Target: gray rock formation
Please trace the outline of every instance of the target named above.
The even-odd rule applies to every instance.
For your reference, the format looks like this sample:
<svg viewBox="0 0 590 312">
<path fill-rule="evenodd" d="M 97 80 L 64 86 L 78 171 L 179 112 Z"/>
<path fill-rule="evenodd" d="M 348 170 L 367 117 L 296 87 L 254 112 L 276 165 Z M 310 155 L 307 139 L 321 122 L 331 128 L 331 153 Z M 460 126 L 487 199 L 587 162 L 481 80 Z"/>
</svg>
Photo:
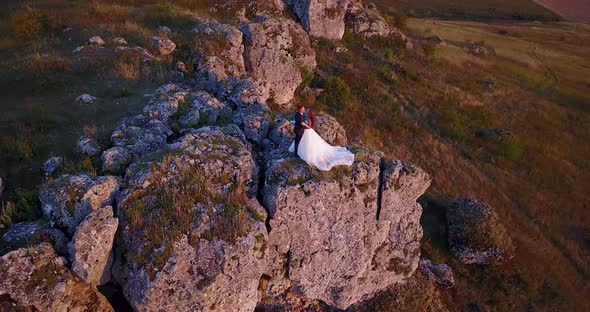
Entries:
<svg viewBox="0 0 590 312">
<path fill-rule="evenodd" d="M 144 108 L 144 114 L 152 118 L 159 119 L 167 121 L 169 117 L 176 113 L 178 110 L 179 105 L 183 104 L 189 93 L 189 92 L 176 84 L 168 84 L 161 86 L 152 94 L 148 94 L 148 103 Z"/>
<path fill-rule="evenodd" d="M 258 83 L 269 90 L 270 98 L 278 104 L 286 104 L 292 100 L 296 89 L 302 81 L 300 65 L 311 71 L 316 67 L 315 53 L 311 46 L 308 36 L 298 24 L 290 20 L 282 18 L 269 18 L 258 22 L 245 25 L 242 29 L 246 46 L 244 57 L 247 70 L 254 77 Z"/>
<path fill-rule="evenodd" d="M 300 21 L 305 30 L 312 36 L 338 40 L 343 37 L 345 29 L 345 24 L 344 20 L 347 6 L 350 0 L 292 0 L 293 11 Z"/>
<path fill-rule="evenodd" d="M 152 46 L 157 53 L 157 54 L 162 55 L 167 55 L 172 53 L 176 48 L 176 44 L 171 40 L 165 37 L 156 36 L 152 36 L 151 39 Z"/>
<path fill-rule="evenodd" d="M 422 258 L 419 263 L 419 270 L 429 279 L 439 285 L 443 287 L 450 288 L 454 287 L 455 284 L 453 271 L 448 265 L 443 263 L 439 264 L 435 263 L 428 259 Z"/>
<path fill-rule="evenodd" d="M 51 227 L 46 222 L 40 221 L 28 221 L 26 222 L 22 222 L 11 225 L 2 237 L 3 245 L 3 249 L 9 250 L 13 250 L 27 246 L 39 244 L 43 242 L 47 242 L 51 244 L 59 254 L 66 254 L 66 248 L 67 238 L 61 231 Z"/>
<path fill-rule="evenodd" d="M 63 157 L 59 156 L 55 156 L 57 157 L 52 157 L 45 161 L 42 167 L 42 170 L 45 176 L 50 176 L 54 174 L 59 168 L 63 163 Z"/>
<path fill-rule="evenodd" d="M 117 127 L 111 136 L 111 141 L 115 147 L 125 148 L 132 156 L 135 159 L 151 152 L 157 151 L 165 146 L 167 137 L 172 134 L 172 131 L 166 122 L 158 119 L 154 119 L 143 115 L 137 115 L 130 117 L 122 118 Z"/>
<path fill-rule="evenodd" d="M 95 156 L 101 153 L 101 150 L 96 139 L 93 138 L 85 135 L 84 135 L 80 137 L 79 137 L 74 148 L 75 152 L 89 156 Z"/>
<path fill-rule="evenodd" d="M 419 245 L 422 233 L 419 223 L 421 209 L 415 200 L 428 186 L 431 180 L 417 169 L 415 174 L 399 174 L 403 167 L 399 161 L 394 161 L 385 169 L 384 178 L 380 182 L 380 169 L 381 157 L 379 153 L 355 149 L 355 163 L 350 167 L 340 167 L 326 173 L 311 169 L 299 159 L 275 157 L 268 161 L 263 192 L 263 198 L 271 216 L 269 241 L 271 248 L 277 255 L 279 265 L 269 275 L 275 277 L 287 276 L 293 288 L 307 298 L 318 299 L 338 308 L 346 308 L 360 300 L 410 276 L 417 268 L 420 254 Z M 395 171 L 413 189 L 409 191 L 391 185 Z M 376 219 L 379 206 L 382 215 Z"/>
<path fill-rule="evenodd" d="M 128 43 L 125 38 L 120 37 L 116 37 L 111 40 L 112 44 L 116 46 L 126 46 Z"/>
<path fill-rule="evenodd" d="M 71 269 L 76 276 L 85 282 L 94 286 L 106 284 L 110 280 L 111 276 L 110 268 L 113 260 L 112 250 L 114 238 L 118 225 L 118 219 L 113 217 L 113 209 L 110 205 L 93 211 L 85 219 L 77 228 L 72 240 L 69 245 L 69 250 L 71 262 Z"/>
<path fill-rule="evenodd" d="M 243 56 L 244 49 L 242 32 L 230 25 L 222 24 L 216 22 L 208 21 L 200 24 L 193 29 L 195 39 L 193 63 L 198 74 L 199 83 L 209 92 L 217 93 L 220 87 L 218 83 L 227 81 L 228 77 L 232 76 L 239 77 L 245 74 L 245 68 Z"/>
<path fill-rule="evenodd" d="M 83 94 L 79 96 L 78 96 L 75 101 L 78 104 L 86 105 L 95 103 L 97 99 L 96 97 L 89 94 Z"/>
<path fill-rule="evenodd" d="M 227 103 L 219 101 L 219 100 L 207 92 L 203 91 L 199 91 L 192 94 L 193 100 L 190 107 L 198 112 L 199 119 L 202 123 L 207 125 L 226 124 L 231 120 L 232 114 L 232 109 Z"/>
<path fill-rule="evenodd" d="M 515 248 L 511 238 L 496 214 L 489 205 L 474 199 L 458 199 L 448 207 L 447 212 L 448 239 L 451 250 L 458 258 L 462 262 L 466 264 L 481 264 L 496 265 L 512 259 L 515 254 Z"/>
<path fill-rule="evenodd" d="M 116 146 L 104 151 L 101 156 L 102 166 L 102 170 L 105 172 L 117 173 L 124 169 L 132 160 L 133 158 L 129 150 L 123 147 L 118 147 Z"/>
<path fill-rule="evenodd" d="M 5 255 L 0 258 L 0 296 L 5 296 L 16 305 L 11 307 L 15 311 L 85 311 L 108 312 L 114 311 L 104 296 L 93 287 L 75 278 L 66 267 L 63 258 L 57 256 L 49 243 L 43 243 L 36 246 L 16 250 Z"/>
<path fill-rule="evenodd" d="M 122 285 L 126 297 L 137 311 L 171 310 L 186 311 L 216 310 L 225 311 L 253 311 L 257 301 L 257 287 L 264 268 L 267 240 L 266 229 L 263 222 L 267 214 L 256 200 L 247 198 L 247 193 L 254 193 L 257 185 L 257 169 L 244 136 L 236 126 L 222 127 L 205 127 L 187 134 L 168 146 L 168 154 L 158 163 L 130 165 L 126 179 L 129 188 L 122 191 L 117 207 L 122 229 L 119 253 L 126 259 L 118 263 L 116 277 Z"/>
<path fill-rule="evenodd" d="M 69 234 L 73 233 L 82 220 L 93 211 L 113 203 L 114 198 L 119 188 L 120 184 L 117 178 L 113 176 L 102 176 L 94 178 L 84 174 L 77 175 L 64 175 L 41 186 L 39 196 L 42 206 L 43 213 L 49 218 L 52 223 L 60 227 L 66 228 Z"/>
<path fill-rule="evenodd" d="M 332 145 L 344 146 L 344 145 L 348 144 L 347 134 L 343 126 L 340 125 L 335 118 L 331 116 L 326 114 L 316 116 L 316 123 L 314 126 L 314 130 L 327 142 Z"/>
</svg>

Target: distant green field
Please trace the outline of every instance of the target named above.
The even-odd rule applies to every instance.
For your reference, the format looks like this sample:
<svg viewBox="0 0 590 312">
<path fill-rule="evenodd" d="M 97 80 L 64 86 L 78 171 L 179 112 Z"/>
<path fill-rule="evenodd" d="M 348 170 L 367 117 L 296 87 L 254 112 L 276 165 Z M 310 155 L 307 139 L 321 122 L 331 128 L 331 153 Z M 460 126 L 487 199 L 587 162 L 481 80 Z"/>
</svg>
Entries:
<svg viewBox="0 0 590 312">
<path fill-rule="evenodd" d="M 553 21 L 561 19 L 557 14 L 529 0 L 480 0 L 474 1 L 452 0 L 376 0 L 375 2 L 383 11 L 392 10 L 400 10 L 412 16 L 419 17 L 434 17 L 450 19 L 461 19 L 470 20 L 477 19 L 486 20 L 491 19 L 514 20 L 534 20 Z"/>
</svg>

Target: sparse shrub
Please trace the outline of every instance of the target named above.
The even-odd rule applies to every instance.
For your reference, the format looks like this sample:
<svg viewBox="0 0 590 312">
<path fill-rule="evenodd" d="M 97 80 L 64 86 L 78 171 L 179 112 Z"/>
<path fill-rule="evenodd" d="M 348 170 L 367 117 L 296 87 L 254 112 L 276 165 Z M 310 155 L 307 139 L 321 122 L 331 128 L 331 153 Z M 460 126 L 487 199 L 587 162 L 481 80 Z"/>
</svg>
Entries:
<svg viewBox="0 0 590 312">
<path fill-rule="evenodd" d="M 468 132 L 469 124 L 468 116 L 461 109 L 457 107 L 452 105 L 448 105 L 442 112 L 442 122 L 448 136 L 458 140 L 462 140 L 466 138 Z"/>
<path fill-rule="evenodd" d="M 32 220 L 35 220 L 41 217 L 41 210 L 40 203 L 38 199 L 38 192 L 35 190 L 27 190 L 17 189 L 16 192 L 17 197 L 16 204 L 12 202 L 3 203 L 0 207 L 0 229 L 5 228 L 15 223 Z"/>
<path fill-rule="evenodd" d="M 329 76 L 326 80 L 324 84 L 325 92 L 318 101 L 321 106 L 331 113 L 337 113 L 346 109 L 348 106 L 352 98 L 352 93 L 350 88 L 348 84 L 342 79 L 338 77 L 334 76 Z"/>
<path fill-rule="evenodd" d="M 510 136 L 503 139 L 499 144 L 495 150 L 495 155 L 501 160 L 506 160 L 510 161 L 515 162 L 521 159 L 524 153 L 524 145 L 518 137 L 514 136 Z"/>
<path fill-rule="evenodd" d="M 437 44 L 433 42 L 422 42 L 421 46 L 424 56 L 428 58 L 432 58 L 435 56 L 437 48 Z"/>
</svg>

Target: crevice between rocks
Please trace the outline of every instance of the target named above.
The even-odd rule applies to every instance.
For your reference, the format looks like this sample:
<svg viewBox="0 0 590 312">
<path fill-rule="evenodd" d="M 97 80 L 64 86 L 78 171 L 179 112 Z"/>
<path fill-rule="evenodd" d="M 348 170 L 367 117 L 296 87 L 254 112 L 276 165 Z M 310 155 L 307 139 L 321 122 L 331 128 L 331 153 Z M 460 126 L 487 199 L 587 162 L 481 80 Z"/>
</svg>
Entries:
<svg viewBox="0 0 590 312">
<path fill-rule="evenodd" d="M 379 167 L 379 178 L 377 192 L 377 203 L 376 220 L 379 220 L 382 205 L 383 183 L 383 179 L 386 163 L 385 159 L 381 157 Z"/>
</svg>

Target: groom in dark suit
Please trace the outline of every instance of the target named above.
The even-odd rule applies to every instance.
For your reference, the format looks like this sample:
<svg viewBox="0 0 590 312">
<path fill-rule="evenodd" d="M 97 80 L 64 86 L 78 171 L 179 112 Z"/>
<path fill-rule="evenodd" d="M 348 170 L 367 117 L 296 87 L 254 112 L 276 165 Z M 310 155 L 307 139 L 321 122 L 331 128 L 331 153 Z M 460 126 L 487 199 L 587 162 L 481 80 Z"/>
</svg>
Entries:
<svg viewBox="0 0 590 312">
<path fill-rule="evenodd" d="M 309 127 L 305 121 L 305 117 L 304 115 L 305 111 L 305 107 L 303 105 L 299 105 L 297 108 L 297 112 L 295 114 L 295 123 L 294 127 L 295 137 L 295 153 L 298 157 L 298 147 L 305 130 L 310 128 Z"/>
</svg>

